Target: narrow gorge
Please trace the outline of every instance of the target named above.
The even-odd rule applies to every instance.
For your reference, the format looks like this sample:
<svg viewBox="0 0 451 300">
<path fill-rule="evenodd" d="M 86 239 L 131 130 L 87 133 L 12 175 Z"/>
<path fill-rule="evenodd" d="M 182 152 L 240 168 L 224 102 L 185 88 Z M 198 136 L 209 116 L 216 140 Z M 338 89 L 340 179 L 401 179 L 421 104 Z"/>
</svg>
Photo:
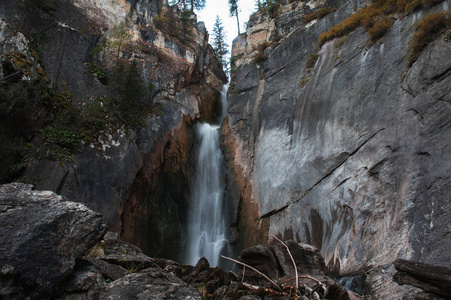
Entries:
<svg viewBox="0 0 451 300">
<path fill-rule="evenodd" d="M 0 11 L 0 295 L 6 299 L 220 299 L 274 299 L 256 286 L 264 284 L 246 266 L 239 276 L 224 270 L 238 269 L 219 257 L 223 255 L 251 264 L 275 280 L 298 277 L 296 263 L 324 283 L 324 299 L 447 299 L 451 258 L 451 32 L 450 0 L 262 0 L 248 21 L 246 31 L 235 38 L 231 49 L 230 74 L 225 73 L 204 23 L 190 9 L 168 0 L 1 0 Z M 432 288 L 409 277 L 413 266 L 433 273 Z M 305 298 L 314 299 L 319 285 L 305 288 Z M 292 263 L 278 240 L 286 242 L 285 246 L 300 262 Z M 248 286 L 242 284 L 245 276 L 251 278 Z"/>
</svg>

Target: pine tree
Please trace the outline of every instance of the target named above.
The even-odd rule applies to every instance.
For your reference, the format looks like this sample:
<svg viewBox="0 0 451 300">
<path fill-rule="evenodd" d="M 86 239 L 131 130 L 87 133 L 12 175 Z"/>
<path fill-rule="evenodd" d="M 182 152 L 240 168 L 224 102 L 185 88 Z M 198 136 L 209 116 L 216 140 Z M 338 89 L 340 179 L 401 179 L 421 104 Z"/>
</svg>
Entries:
<svg viewBox="0 0 451 300">
<path fill-rule="evenodd" d="M 204 8 L 206 4 L 206 0 L 171 0 L 173 1 L 168 1 L 169 5 L 177 5 L 180 9 L 184 10 L 188 9 L 192 12 L 195 10 L 193 9 L 200 10 Z"/>
<path fill-rule="evenodd" d="M 204 8 L 206 4 L 206 0 L 188 0 L 186 1 L 190 4 L 190 8 L 193 13 L 194 9 L 199 10 L 200 10 Z"/>
<path fill-rule="evenodd" d="M 221 64 L 224 70 L 227 70 L 228 64 L 226 56 L 229 53 L 228 46 L 225 41 L 226 37 L 226 36 L 222 22 L 218 15 L 217 17 L 214 25 L 213 32 L 213 38 L 214 36 L 213 45 L 213 49 Z"/>
<path fill-rule="evenodd" d="M 119 61 L 121 52 L 130 42 L 132 38 L 132 33 L 128 30 L 127 25 L 123 22 L 121 22 L 118 26 L 114 27 L 111 33 L 111 39 L 109 43 L 110 48 L 115 48 L 117 49 L 116 60 L 117 64 Z"/>
<path fill-rule="evenodd" d="M 262 8 L 262 5 L 260 0 L 256 0 L 257 11 L 260 12 Z"/>
<path fill-rule="evenodd" d="M 237 22 L 238 31 L 238 35 L 240 35 L 240 27 L 239 23 L 238 8 L 238 3 L 237 5 L 238 0 L 228 0 L 229 5 L 229 9 L 230 15 L 231 17 L 236 16 Z"/>
</svg>

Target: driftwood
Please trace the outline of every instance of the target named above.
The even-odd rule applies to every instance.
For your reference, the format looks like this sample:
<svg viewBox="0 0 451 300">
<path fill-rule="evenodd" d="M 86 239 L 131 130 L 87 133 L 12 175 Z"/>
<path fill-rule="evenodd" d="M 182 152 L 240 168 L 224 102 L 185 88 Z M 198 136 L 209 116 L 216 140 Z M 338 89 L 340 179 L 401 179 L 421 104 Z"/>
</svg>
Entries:
<svg viewBox="0 0 451 300">
<path fill-rule="evenodd" d="M 399 285 L 408 284 L 420 288 L 425 291 L 434 293 L 442 296 L 449 297 L 451 289 L 451 269 L 444 267 L 435 266 L 427 264 L 400 259 L 397 259 L 393 264 L 398 272 L 394 274 L 393 278 Z"/>
</svg>

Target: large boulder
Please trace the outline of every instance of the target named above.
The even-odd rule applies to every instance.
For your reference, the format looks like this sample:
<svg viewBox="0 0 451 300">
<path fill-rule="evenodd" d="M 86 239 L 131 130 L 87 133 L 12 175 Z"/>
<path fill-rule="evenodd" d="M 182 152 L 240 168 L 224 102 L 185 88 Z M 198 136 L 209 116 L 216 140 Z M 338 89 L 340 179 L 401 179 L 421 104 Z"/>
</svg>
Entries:
<svg viewBox="0 0 451 300">
<path fill-rule="evenodd" d="M 113 300 L 118 299 L 189 299 L 193 300 L 197 299 L 201 300 L 202 298 L 197 290 L 192 286 L 190 286 L 179 278 L 159 268 L 149 268 L 137 273 L 133 273 L 126 276 L 113 282 L 106 287 L 100 298 Z"/>
<path fill-rule="evenodd" d="M 451 269 L 443 266 L 436 266 L 428 264 L 400 259 L 393 262 L 394 266 L 398 272 L 394 274 L 394 279 L 398 284 L 402 285 L 406 284 L 420 288 L 426 292 L 430 292 L 447 298 L 450 296 L 451 286 Z"/>
<path fill-rule="evenodd" d="M 194 267 L 188 275 L 183 277 L 184 281 L 192 285 L 197 286 L 203 295 L 209 294 L 213 294 L 217 290 L 222 287 L 230 285 L 232 280 L 236 281 L 238 279 L 234 273 L 227 271 L 220 267 L 211 268 L 208 261 L 205 257 L 202 257 Z"/>
<path fill-rule="evenodd" d="M 2 270 L 0 274 L 0 288 L 2 295 L 7 299 L 18 299 L 27 296 L 31 298 L 42 298 L 47 296 L 65 279 L 73 272 L 76 258 L 80 256 L 99 241 L 106 232 L 106 226 L 103 222 L 101 215 L 90 210 L 83 204 L 72 202 L 61 196 L 49 191 L 34 191 L 29 184 L 12 183 L 0 186 L 0 266 Z"/>
<path fill-rule="evenodd" d="M 285 243 L 288 249 L 283 245 L 279 243 L 271 246 L 271 248 L 282 269 L 284 276 L 295 276 L 295 270 L 290 255 L 291 254 L 296 264 L 297 272 L 300 274 L 327 275 L 327 269 L 323 258 L 317 248 L 307 244 L 299 244 L 291 240 Z"/>
<path fill-rule="evenodd" d="M 255 245 L 257 246 L 250 247 L 243 250 L 239 258 L 240 261 L 244 263 L 253 267 L 264 274 L 271 278 L 276 278 L 281 277 L 282 271 L 277 260 L 272 251 L 268 248 L 262 245 Z M 260 285 L 262 277 L 255 272 L 248 269 L 242 269 L 242 271 L 249 280 Z M 241 264 L 239 268 L 242 268 Z"/>
</svg>

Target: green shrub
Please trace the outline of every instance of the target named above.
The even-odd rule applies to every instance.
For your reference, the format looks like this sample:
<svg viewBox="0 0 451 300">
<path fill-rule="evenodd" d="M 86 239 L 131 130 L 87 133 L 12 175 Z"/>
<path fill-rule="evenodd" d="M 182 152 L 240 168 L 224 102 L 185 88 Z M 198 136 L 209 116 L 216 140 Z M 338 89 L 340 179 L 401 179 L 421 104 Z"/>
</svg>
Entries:
<svg viewBox="0 0 451 300">
<path fill-rule="evenodd" d="M 87 106 L 83 114 L 82 128 L 84 129 L 86 138 L 91 141 L 98 136 L 100 132 L 106 129 L 109 123 L 111 114 L 110 105 L 111 100 L 108 98 L 104 98 L 98 97 L 92 102 Z"/>
<path fill-rule="evenodd" d="M 422 51 L 428 44 L 432 42 L 440 35 L 451 28 L 451 12 L 441 12 L 434 14 L 428 15 L 421 19 L 417 26 L 415 30 L 414 36 L 410 42 L 411 49 L 408 55 L 408 66 L 410 67 L 418 58 Z"/>
<path fill-rule="evenodd" d="M 261 4 L 259 8 L 259 12 L 268 12 L 273 18 L 277 16 L 280 12 L 281 2 L 280 0 L 262 0 Z"/>
<path fill-rule="evenodd" d="M 195 27 L 195 18 L 193 18 L 193 13 L 189 10 L 183 9 L 180 16 L 181 26 L 181 31 L 182 35 L 181 38 L 181 42 L 185 43 L 191 40 L 194 36 L 193 28 Z"/>
<path fill-rule="evenodd" d="M 178 38 L 180 33 L 180 26 L 178 20 L 178 18 L 172 10 L 168 9 L 163 11 L 159 14 L 156 15 L 154 19 L 154 23 L 156 27 L 165 33 L 171 36 Z"/>
<path fill-rule="evenodd" d="M 11 176 L 16 177 L 20 175 L 24 172 L 28 165 L 28 158 L 27 160 L 12 164 L 9 168 L 9 172 Z"/>
<path fill-rule="evenodd" d="M 319 57 L 319 55 L 315 53 L 316 54 L 311 54 L 306 61 L 305 66 L 307 70 L 311 70 L 315 65 Z"/>
<path fill-rule="evenodd" d="M 95 65 L 91 63 L 87 63 L 86 65 L 90 72 L 91 73 L 98 78 L 101 83 L 105 85 L 108 84 L 108 76 L 107 71 L 102 68 Z"/>
</svg>

